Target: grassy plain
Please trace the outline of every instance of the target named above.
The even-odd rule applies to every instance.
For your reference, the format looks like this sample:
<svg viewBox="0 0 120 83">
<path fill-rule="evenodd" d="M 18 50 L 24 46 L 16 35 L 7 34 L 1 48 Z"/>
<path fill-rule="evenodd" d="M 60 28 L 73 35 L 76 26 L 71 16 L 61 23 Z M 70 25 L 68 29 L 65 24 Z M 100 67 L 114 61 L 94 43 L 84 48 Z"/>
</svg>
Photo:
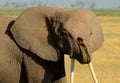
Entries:
<svg viewBox="0 0 120 83">
<path fill-rule="evenodd" d="M 92 10 L 96 13 L 99 20 L 103 29 L 104 37 L 104 42 L 102 47 L 91 56 L 93 56 L 92 59 L 93 66 L 96 73 L 96 75 L 98 79 L 99 83 L 120 83 L 120 12 L 118 12 L 119 9 L 116 10 L 116 11 L 112 9 L 110 10 L 102 10 L 104 11 L 100 10 L 94 9 L 96 10 Z M 74 83 L 94 83 L 94 82 L 91 75 L 90 71 L 88 67 L 88 65 L 84 65 L 80 64 L 76 61 L 75 66 L 75 72 Z M 11 16 L 15 16 L 15 17 L 19 15 L 23 10 L 6 10 L 0 10 L 0 12 L 6 13 L 7 14 Z M 70 60 L 68 56 L 65 57 L 66 72 L 68 81 L 69 81 L 70 75 Z"/>
</svg>

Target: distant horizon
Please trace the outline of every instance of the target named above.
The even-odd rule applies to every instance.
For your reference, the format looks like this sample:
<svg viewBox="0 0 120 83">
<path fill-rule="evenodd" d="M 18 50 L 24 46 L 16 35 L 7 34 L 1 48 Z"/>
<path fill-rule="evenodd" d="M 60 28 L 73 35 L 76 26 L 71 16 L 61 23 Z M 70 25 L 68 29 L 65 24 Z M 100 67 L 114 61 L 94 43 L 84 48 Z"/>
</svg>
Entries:
<svg viewBox="0 0 120 83">
<path fill-rule="evenodd" d="M 60 0 L 62 1 L 56 0 L 53 1 L 47 0 L 42 1 L 44 0 L 27 0 L 23 1 L 23 0 L 20 1 L 16 0 L 18 1 L 14 0 L 9 0 L 11 1 L 7 0 L 0 0 L 0 8 L 5 7 L 12 7 L 10 8 L 14 7 L 12 8 L 19 7 L 17 8 L 24 7 L 28 7 L 40 5 L 43 6 L 51 6 L 49 7 L 53 6 L 56 7 L 60 7 L 64 8 L 67 7 L 71 8 L 69 7 L 80 8 L 120 8 L 120 0 Z"/>
</svg>

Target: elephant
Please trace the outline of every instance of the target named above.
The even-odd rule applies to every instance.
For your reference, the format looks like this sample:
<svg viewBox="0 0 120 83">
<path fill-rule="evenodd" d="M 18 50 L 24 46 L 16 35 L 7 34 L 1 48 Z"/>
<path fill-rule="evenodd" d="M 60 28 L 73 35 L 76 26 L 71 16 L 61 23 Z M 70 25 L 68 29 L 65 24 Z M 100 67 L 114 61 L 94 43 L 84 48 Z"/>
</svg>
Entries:
<svg viewBox="0 0 120 83">
<path fill-rule="evenodd" d="M 9 17 L 5 15 L 0 15 L 0 83 L 67 83 L 66 76 L 64 61 L 64 55 L 66 54 L 75 59 L 82 64 L 87 64 L 91 61 L 92 53 L 101 47 L 104 40 L 103 33 L 103 31 L 99 22 L 97 19 L 96 15 L 91 11 L 86 9 L 80 9 L 76 10 L 67 8 L 44 7 L 41 6 L 39 7 L 31 7 L 27 9 L 16 18 Z"/>
</svg>

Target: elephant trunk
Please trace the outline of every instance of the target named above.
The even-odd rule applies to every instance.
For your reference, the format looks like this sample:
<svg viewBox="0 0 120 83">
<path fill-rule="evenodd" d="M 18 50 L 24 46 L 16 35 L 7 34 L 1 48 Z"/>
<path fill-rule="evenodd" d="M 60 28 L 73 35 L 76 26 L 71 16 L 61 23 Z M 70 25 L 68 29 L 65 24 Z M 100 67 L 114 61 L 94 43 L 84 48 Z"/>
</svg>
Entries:
<svg viewBox="0 0 120 83">
<path fill-rule="evenodd" d="M 83 40 L 79 37 L 78 36 L 76 43 L 77 41 L 77 45 L 76 48 L 73 53 L 73 56 L 72 57 L 76 59 L 82 64 L 86 64 L 90 63 L 91 59 L 90 54 L 87 49 L 87 48 L 83 42 Z"/>
<path fill-rule="evenodd" d="M 90 55 L 89 55 L 87 50 L 85 46 L 84 45 L 82 46 L 80 45 L 79 47 L 81 51 L 80 55 L 81 54 L 80 56 L 82 60 L 81 61 L 82 64 L 85 64 L 90 62 L 91 60 Z"/>
</svg>

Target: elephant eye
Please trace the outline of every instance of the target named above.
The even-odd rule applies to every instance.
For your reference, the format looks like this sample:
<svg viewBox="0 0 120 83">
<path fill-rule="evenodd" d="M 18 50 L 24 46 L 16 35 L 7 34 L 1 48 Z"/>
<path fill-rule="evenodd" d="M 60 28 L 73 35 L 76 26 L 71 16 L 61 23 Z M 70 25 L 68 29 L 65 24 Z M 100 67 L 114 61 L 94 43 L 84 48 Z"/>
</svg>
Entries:
<svg viewBox="0 0 120 83">
<path fill-rule="evenodd" d="M 68 33 L 68 32 L 64 30 L 60 32 L 60 35 L 63 39 L 64 36 L 64 38 L 67 37 Z"/>
</svg>

